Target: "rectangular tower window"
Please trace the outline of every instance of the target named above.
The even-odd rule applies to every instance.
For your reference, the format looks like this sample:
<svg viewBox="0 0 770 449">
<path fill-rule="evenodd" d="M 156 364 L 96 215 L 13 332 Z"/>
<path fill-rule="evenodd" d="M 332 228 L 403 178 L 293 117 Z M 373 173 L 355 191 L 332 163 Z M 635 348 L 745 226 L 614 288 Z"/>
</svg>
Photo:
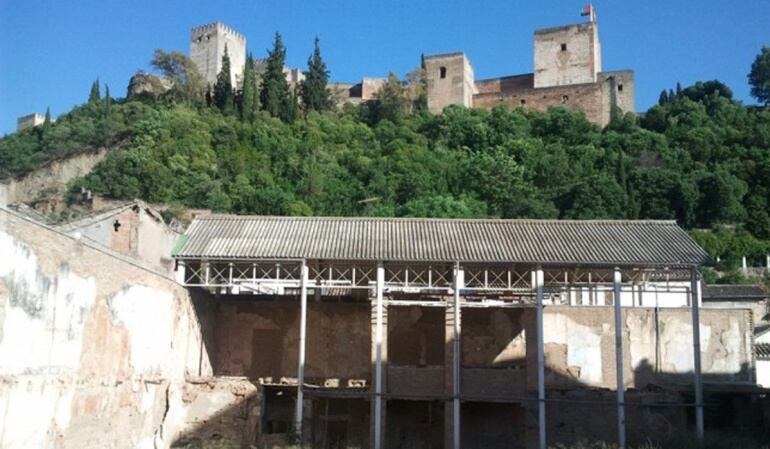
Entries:
<svg viewBox="0 0 770 449">
<path fill-rule="evenodd" d="M 446 78 L 446 71 L 447 73 L 446 67 L 442 66 L 441 68 L 440 66 L 440 78 L 442 79 Z"/>
<path fill-rule="evenodd" d="M 561 46 L 561 51 L 567 51 L 567 45 L 566 43 L 562 43 Z"/>
<path fill-rule="evenodd" d="M 623 91 L 623 84 L 618 84 L 618 91 L 621 92 Z"/>
</svg>

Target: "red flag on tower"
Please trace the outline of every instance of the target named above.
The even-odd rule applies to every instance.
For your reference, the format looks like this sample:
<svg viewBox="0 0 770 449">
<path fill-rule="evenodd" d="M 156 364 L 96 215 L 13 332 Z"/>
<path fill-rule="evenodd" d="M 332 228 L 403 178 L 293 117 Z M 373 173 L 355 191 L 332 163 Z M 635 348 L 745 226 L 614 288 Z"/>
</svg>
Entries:
<svg viewBox="0 0 770 449">
<path fill-rule="evenodd" d="M 595 11 L 593 6 L 590 2 L 589 4 L 584 6 L 581 11 L 580 14 L 582 16 L 589 16 L 589 20 L 592 22 L 595 21 Z"/>
</svg>

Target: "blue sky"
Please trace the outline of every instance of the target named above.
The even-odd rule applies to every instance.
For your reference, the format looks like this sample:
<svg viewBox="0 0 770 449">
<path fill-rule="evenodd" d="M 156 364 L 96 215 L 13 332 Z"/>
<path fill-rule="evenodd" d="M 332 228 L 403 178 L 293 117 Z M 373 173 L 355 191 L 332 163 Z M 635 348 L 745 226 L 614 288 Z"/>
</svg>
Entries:
<svg viewBox="0 0 770 449">
<path fill-rule="evenodd" d="M 124 96 L 130 75 L 145 68 L 155 48 L 188 52 L 189 31 L 195 26 L 218 20 L 232 26 L 246 36 L 248 49 L 262 58 L 276 30 L 281 32 L 288 47 L 288 65 L 304 67 L 315 36 L 320 36 L 322 52 L 335 81 L 356 81 L 365 76 L 384 76 L 392 70 L 401 76 L 418 64 L 420 54 L 466 51 L 479 79 L 532 71 L 532 42 L 534 29 L 582 21 L 578 14 L 585 1 L 545 0 L 532 1 L 450 0 L 310 0 L 252 1 L 139 0 L 39 1 L 0 0 L 0 135 L 14 130 L 17 115 L 44 111 L 48 105 L 55 116 L 86 100 L 91 81 L 97 77 L 109 84 L 114 96 Z M 751 104 L 745 75 L 762 45 L 770 45 L 770 1 L 617 0 L 596 2 L 605 70 L 635 69 L 637 110 L 643 111 L 656 102 L 661 89 L 700 80 L 719 79 L 731 86 L 738 99 Z"/>
</svg>

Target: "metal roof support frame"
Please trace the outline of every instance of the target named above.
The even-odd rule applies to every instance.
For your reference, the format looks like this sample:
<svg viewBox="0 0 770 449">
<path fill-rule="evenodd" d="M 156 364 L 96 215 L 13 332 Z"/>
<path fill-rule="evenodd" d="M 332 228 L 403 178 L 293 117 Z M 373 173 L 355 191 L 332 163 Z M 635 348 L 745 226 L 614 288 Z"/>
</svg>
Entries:
<svg viewBox="0 0 770 449">
<path fill-rule="evenodd" d="M 302 260 L 300 267 L 300 315 L 299 332 L 298 369 L 297 392 L 295 415 L 295 431 L 298 445 L 302 445 L 303 439 L 304 378 L 307 322 L 307 290 L 308 270 L 306 261 Z"/>
<path fill-rule="evenodd" d="M 383 329 L 383 294 L 385 278 L 385 270 L 383 265 L 380 261 L 376 268 L 375 305 L 376 310 L 375 327 L 375 401 L 374 413 L 375 415 L 374 422 L 374 449 L 381 449 L 383 445 L 382 418 L 383 375 L 382 357 Z"/>
<path fill-rule="evenodd" d="M 699 272 L 695 266 L 691 270 L 691 304 L 693 328 L 694 383 L 695 395 L 695 409 L 696 433 L 699 446 L 703 448 L 704 440 L 704 422 L 703 399 L 703 388 L 701 368 L 700 322 L 699 309 L 701 302 L 701 284 Z"/>
<path fill-rule="evenodd" d="M 616 371 L 617 414 L 618 434 L 618 443 L 619 449 L 626 449 L 626 444 L 625 405 L 625 399 L 623 367 L 622 331 L 623 327 L 622 321 L 621 298 L 621 284 L 622 278 L 620 269 L 616 268 L 614 271 L 613 281 L 614 293 L 614 316 Z"/>
<path fill-rule="evenodd" d="M 452 382 L 453 386 L 453 449 L 461 449 L 461 436 L 460 432 L 461 420 L 461 406 L 460 402 L 461 388 L 461 320 L 460 291 L 463 287 L 462 283 L 464 278 L 463 271 L 459 262 L 455 264 L 453 286 L 454 290 L 453 315 L 453 378 Z"/>
<path fill-rule="evenodd" d="M 537 365 L 538 393 L 538 403 L 539 449 L 547 449 L 546 436 L 546 420 L 545 379 L 544 352 L 543 306 L 543 294 L 544 276 L 542 268 L 538 267 L 537 270 L 532 273 L 533 277 L 532 285 L 535 285 L 536 301 Z"/>
</svg>

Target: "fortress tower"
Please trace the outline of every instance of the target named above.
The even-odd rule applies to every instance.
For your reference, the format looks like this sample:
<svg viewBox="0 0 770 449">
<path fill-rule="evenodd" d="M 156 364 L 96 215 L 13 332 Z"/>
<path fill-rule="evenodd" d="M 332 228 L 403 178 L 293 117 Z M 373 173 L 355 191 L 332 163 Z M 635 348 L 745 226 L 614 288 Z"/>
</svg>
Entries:
<svg viewBox="0 0 770 449">
<path fill-rule="evenodd" d="M 212 84 L 216 83 L 216 78 L 222 66 L 222 59 L 226 47 L 230 59 L 231 69 L 231 81 L 234 86 L 240 86 L 246 58 L 246 38 L 231 28 L 219 22 L 216 22 L 191 29 L 190 56 L 207 83 Z"/>
<path fill-rule="evenodd" d="M 469 107 L 473 107 L 473 97 L 475 90 L 474 71 L 465 53 L 459 52 L 424 57 L 426 74 L 428 82 L 428 105 L 431 112 L 440 113 L 446 106 L 454 104 Z"/>
<path fill-rule="evenodd" d="M 598 23 L 590 22 L 536 30 L 534 37 L 534 87 L 539 88 L 589 83 L 597 82 L 597 74 L 602 71 L 601 62 L 601 49 L 598 34 Z"/>
</svg>

